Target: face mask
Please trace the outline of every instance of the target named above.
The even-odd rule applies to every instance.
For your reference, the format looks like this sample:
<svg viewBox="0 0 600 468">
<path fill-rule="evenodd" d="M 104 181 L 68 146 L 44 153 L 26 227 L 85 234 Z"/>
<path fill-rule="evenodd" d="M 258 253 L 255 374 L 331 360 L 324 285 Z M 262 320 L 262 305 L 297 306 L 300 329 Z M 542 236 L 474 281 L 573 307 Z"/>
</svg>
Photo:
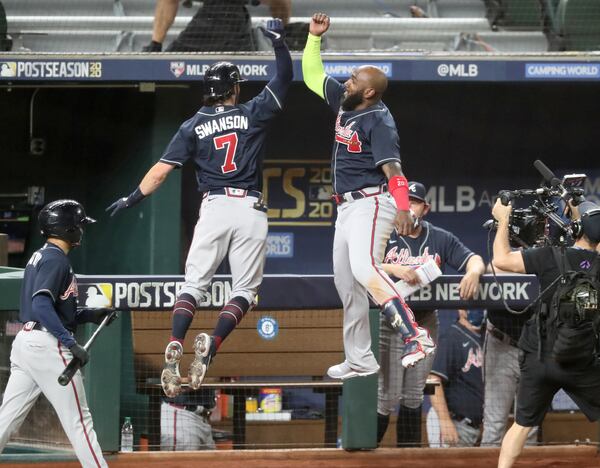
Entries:
<svg viewBox="0 0 600 468">
<path fill-rule="evenodd" d="M 482 325 L 485 317 L 485 312 L 481 309 L 475 309 L 471 310 L 468 310 L 467 315 L 467 319 L 471 325 L 479 329 Z"/>
</svg>

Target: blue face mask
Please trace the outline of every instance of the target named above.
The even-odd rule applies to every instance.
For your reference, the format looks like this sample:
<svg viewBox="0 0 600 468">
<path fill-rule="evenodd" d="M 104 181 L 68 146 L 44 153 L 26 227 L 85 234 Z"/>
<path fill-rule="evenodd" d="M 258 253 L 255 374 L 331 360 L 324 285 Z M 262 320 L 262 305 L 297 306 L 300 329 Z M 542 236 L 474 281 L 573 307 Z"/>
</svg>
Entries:
<svg viewBox="0 0 600 468">
<path fill-rule="evenodd" d="M 484 310 L 480 309 L 472 309 L 467 311 L 467 320 L 468 320 L 470 324 L 479 329 L 482 325 L 485 317 L 485 313 Z"/>
</svg>

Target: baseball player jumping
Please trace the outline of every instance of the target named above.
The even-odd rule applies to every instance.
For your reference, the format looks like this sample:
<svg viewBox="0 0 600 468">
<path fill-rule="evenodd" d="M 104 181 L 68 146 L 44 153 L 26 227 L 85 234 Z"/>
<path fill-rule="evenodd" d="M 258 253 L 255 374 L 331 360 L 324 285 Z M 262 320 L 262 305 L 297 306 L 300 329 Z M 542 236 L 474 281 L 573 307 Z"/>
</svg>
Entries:
<svg viewBox="0 0 600 468">
<path fill-rule="evenodd" d="M 25 324 L 13 342 L 10 359 L 11 371 L 0 410 L 0 453 L 4 448 L 12 433 L 18 430 L 41 393 L 45 395 L 54 408 L 81 464 L 85 467 L 107 467 L 93 427 L 92 417 L 87 404 L 81 373 L 77 372 L 67 387 L 59 385 L 58 378 L 72 359 L 77 357 L 84 366 L 90 359 L 87 350 L 76 342 L 74 335 L 78 324 L 89 322 L 100 323 L 109 311 L 108 309 L 77 309 L 77 282 L 67 255 L 72 248 L 80 245 L 84 226 L 96 221 L 87 217 L 81 204 L 73 200 L 59 200 L 44 206 L 39 215 L 39 222 L 42 234 L 47 240 L 44 246 L 33 254 L 25 268 L 21 291 L 19 319 Z"/>
<path fill-rule="evenodd" d="M 228 62 L 220 62 L 211 66 L 204 75 L 205 103 L 194 116 L 182 124 L 160 159 L 147 173 L 136 190 L 127 197 L 119 199 L 108 208 L 112 215 L 122 209 L 131 207 L 155 191 L 174 168 L 178 168 L 191 158 L 196 164 L 199 191 L 203 192 L 203 202 L 186 262 L 185 281 L 174 306 L 172 320 L 172 335 L 165 351 L 165 366 L 161 376 L 162 387 L 167 397 L 174 397 L 182 391 L 179 364 L 183 354 L 183 341 L 193 319 L 198 302 L 206 292 L 214 273 L 228 253 L 232 276 L 231 298 L 220 313 L 213 334 L 200 333 L 194 340 L 195 357 L 189 369 L 190 387 L 196 390 L 200 387 L 212 359 L 222 343 L 254 304 L 258 288 L 262 281 L 267 232 L 267 210 L 262 200 L 262 163 L 268 124 L 282 108 L 283 101 L 293 77 L 292 59 L 285 43 L 282 21 L 277 19 L 269 21 L 263 32 L 271 41 L 275 52 L 277 72 L 261 93 L 247 103 L 238 104 L 242 78 L 237 66 Z"/>
<path fill-rule="evenodd" d="M 338 206 L 333 252 L 333 260 L 335 283 L 344 307 L 343 333 L 345 354 L 345 361 L 328 369 L 328 375 L 333 378 L 345 379 L 357 376 L 365 376 L 378 372 L 379 366 L 371 350 L 371 340 L 368 315 L 369 305 L 367 293 L 381 306 L 382 313 L 406 343 L 405 352 L 401 359 L 404 366 L 411 366 L 435 350 L 435 346 L 427 330 L 418 326 L 412 313 L 381 266 L 386 243 L 395 225 L 400 233 L 407 234 L 412 230 L 413 221 L 409 212 L 408 185 L 401 169 L 397 129 L 392 116 L 381 100 L 387 85 L 387 77 L 378 67 L 361 65 L 343 85 L 325 73 L 320 54 L 321 36 L 329 29 L 330 21 L 327 15 L 319 13 L 313 15 L 309 28 L 309 34 L 302 61 L 304 81 L 311 90 L 324 99 L 337 115 L 332 160 L 334 200 Z"/>
</svg>

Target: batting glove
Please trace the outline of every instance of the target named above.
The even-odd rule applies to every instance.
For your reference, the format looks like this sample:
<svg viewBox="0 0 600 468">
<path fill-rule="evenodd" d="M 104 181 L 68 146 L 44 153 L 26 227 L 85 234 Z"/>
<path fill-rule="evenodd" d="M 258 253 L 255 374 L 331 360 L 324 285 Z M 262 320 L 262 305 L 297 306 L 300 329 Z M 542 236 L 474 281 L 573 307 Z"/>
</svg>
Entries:
<svg viewBox="0 0 600 468">
<path fill-rule="evenodd" d="M 281 19 L 276 18 L 267 21 L 266 29 L 261 26 L 259 27 L 264 36 L 269 39 L 274 47 L 278 46 L 283 44 L 285 35 L 283 23 Z"/>
<path fill-rule="evenodd" d="M 76 343 L 74 345 L 69 348 L 74 358 L 78 359 L 81 363 L 81 367 L 85 366 L 89 360 L 89 354 L 87 350 L 80 345 Z"/>
<path fill-rule="evenodd" d="M 112 217 L 118 212 L 123 209 L 131 207 L 138 203 L 146 197 L 141 191 L 139 187 L 127 197 L 124 197 L 119 199 L 106 208 L 105 212 L 110 212 L 110 216 Z"/>
</svg>

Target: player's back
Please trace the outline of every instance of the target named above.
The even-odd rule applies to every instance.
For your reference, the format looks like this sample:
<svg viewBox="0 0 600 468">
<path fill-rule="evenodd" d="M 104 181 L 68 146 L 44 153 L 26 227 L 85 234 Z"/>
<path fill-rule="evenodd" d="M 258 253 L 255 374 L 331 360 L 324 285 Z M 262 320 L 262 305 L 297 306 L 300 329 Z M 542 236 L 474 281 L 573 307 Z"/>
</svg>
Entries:
<svg viewBox="0 0 600 468">
<path fill-rule="evenodd" d="M 267 86 L 263 91 L 249 102 L 237 105 L 226 105 L 204 106 L 190 119 L 182 125 L 162 157 L 161 161 L 180 166 L 188 159 L 193 159 L 196 165 L 199 192 L 224 187 L 232 187 L 253 190 L 262 190 L 262 173 L 261 168 L 264 154 L 267 124 L 281 108 L 281 102 Z"/>
</svg>

